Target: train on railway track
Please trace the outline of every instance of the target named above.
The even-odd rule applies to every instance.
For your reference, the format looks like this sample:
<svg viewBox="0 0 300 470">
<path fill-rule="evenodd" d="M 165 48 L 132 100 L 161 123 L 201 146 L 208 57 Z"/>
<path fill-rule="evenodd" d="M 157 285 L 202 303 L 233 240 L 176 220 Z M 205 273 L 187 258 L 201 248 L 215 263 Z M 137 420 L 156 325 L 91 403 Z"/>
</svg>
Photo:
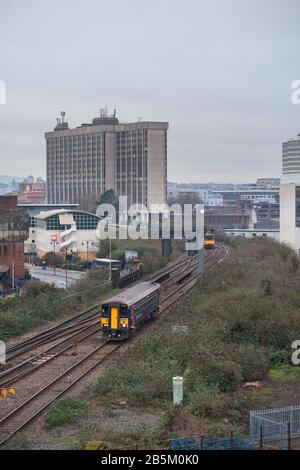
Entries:
<svg viewBox="0 0 300 470">
<path fill-rule="evenodd" d="M 158 314 L 159 310 L 160 296 L 160 284 L 148 281 L 149 282 L 143 282 L 124 291 L 101 304 L 100 309 L 100 326 L 103 336 L 107 337 L 114 340 L 122 340 L 130 337 L 143 325 L 145 321 L 154 317 Z"/>
<path fill-rule="evenodd" d="M 204 237 L 204 245 L 205 249 L 213 249 L 215 245 L 215 238 L 213 233 L 209 232 L 207 232 Z"/>
</svg>

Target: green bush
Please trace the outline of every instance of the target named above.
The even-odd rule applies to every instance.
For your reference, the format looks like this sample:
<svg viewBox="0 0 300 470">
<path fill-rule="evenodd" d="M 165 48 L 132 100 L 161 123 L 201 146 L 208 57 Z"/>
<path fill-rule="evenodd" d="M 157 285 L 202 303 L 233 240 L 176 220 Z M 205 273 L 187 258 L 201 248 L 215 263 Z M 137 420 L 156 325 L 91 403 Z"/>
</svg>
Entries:
<svg viewBox="0 0 300 470">
<path fill-rule="evenodd" d="M 46 416 L 45 421 L 49 430 L 55 427 L 64 425 L 72 423 L 74 421 L 85 412 L 87 411 L 87 405 L 80 400 L 72 397 L 67 397 L 62 399 L 55 402 L 51 407 Z"/>
<path fill-rule="evenodd" d="M 24 294 L 4 299 L 0 301 L 0 339 L 6 340 L 14 336 L 20 335 L 39 326 L 43 325 L 56 318 L 64 316 L 68 313 L 77 311 L 99 301 L 100 298 L 103 294 L 108 295 L 107 288 L 101 287 L 105 280 L 102 272 L 95 270 L 65 290 L 57 288 L 53 285 L 37 281 L 29 281 L 24 285 Z"/>
<path fill-rule="evenodd" d="M 134 349 L 129 349 L 126 354 L 126 371 L 119 367 L 112 367 L 98 382 L 94 390 L 95 396 L 117 396 L 132 397 L 146 404 L 168 408 L 172 400 L 172 377 L 176 375 L 184 376 L 185 399 L 183 409 L 198 416 L 215 420 L 225 417 L 235 422 L 243 411 L 239 388 L 244 382 L 264 379 L 270 367 L 277 369 L 282 364 L 288 364 L 293 340 L 300 337 L 300 272 L 292 250 L 273 241 L 261 238 L 250 240 L 236 238 L 230 241 L 233 247 L 232 254 L 213 270 L 205 274 L 204 281 L 186 296 L 184 301 L 177 303 L 171 314 L 163 318 L 150 333 L 143 335 L 135 342 Z M 187 325 L 187 333 L 174 333 L 172 325 Z"/>
</svg>

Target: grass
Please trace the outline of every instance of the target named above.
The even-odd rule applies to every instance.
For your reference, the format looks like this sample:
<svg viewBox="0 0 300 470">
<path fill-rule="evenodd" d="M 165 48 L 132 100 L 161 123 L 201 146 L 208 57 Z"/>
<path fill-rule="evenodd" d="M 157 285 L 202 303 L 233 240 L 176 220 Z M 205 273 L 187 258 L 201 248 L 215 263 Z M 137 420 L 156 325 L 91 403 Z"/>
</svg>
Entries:
<svg viewBox="0 0 300 470">
<path fill-rule="evenodd" d="M 300 368 L 293 365 L 287 364 L 281 364 L 272 368 L 268 371 L 268 377 L 274 380 L 296 380 L 300 378 Z"/>
<path fill-rule="evenodd" d="M 52 429 L 58 426 L 61 426 L 69 424 L 73 422 L 85 412 L 87 411 L 87 404 L 81 400 L 70 397 L 67 397 L 62 399 L 55 402 L 50 409 L 47 414 L 45 420 L 48 429 Z"/>
<path fill-rule="evenodd" d="M 21 433 L 19 434 L 7 441 L 4 445 L 2 449 L 5 450 L 24 450 L 29 448 L 29 442 L 27 436 Z"/>
<path fill-rule="evenodd" d="M 174 308 L 171 314 L 153 326 L 152 330 L 139 338 L 126 354 L 126 367 L 115 365 L 94 383 L 93 396 L 109 403 L 114 397 L 131 400 L 143 407 L 154 407 L 164 412 L 169 409 L 172 399 L 172 376 L 185 375 L 184 402 L 181 411 L 185 416 L 208 421 L 211 432 L 224 428 L 224 422 L 231 426 L 241 425 L 247 413 L 246 391 L 240 387 L 244 382 L 261 380 L 268 376 L 274 378 L 279 377 L 296 378 L 300 377 L 300 368 L 289 366 L 289 359 L 292 353 L 291 345 L 294 340 L 300 338 L 300 270 L 291 250 L 271 240 L 259 239 L 234 241 L 233 252 L 223 263 L 205 276 L 204 282 L 193 290 L 188 297 Z M 173 332 L 172 325 L 188 325 L 187 333 Z M 172 425 L 168 424 L 165 429 L 174 431 Z"/>
</svg>

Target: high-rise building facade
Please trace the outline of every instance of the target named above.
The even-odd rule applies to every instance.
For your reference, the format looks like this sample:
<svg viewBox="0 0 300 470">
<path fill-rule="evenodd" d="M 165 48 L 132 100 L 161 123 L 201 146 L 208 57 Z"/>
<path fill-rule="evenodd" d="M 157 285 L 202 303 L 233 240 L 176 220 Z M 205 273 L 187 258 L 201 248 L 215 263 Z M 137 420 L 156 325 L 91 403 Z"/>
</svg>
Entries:
<svg viewBox="0 0 300 470">
<path fill-rule="evenodd" d="M 280 188 L 280 241 L 287 244 L 295 250 L 299 255 L 300 251 L 300 132 L 295 139 L 283 143 L 282 160 L 282 174 Z"/>
<path fill-rule="evenodd" d="M 152 122 L 140 121 L 133 123 L 119 123 L 115 114 L 108 116 L 106 110 L 101 110 L 100 117 L 95 118 L 90 124 L 84 124 L 74 129 L 70 129 L 62 114 L 62 118 L 57 120 L 57 124 L 53 132 L 45 132 L 47 151 L 47 188 L 48 204 L 65 204 L 81 202 L 85 200 L 97 201 L 105 190 L 113 189 L 117 195 L 127 195 L 129 204 L 141 203 L 147 206 L 154 204 L 162 204 L 166 201 L 167 183 L 167 122 Z"/>
</svg>

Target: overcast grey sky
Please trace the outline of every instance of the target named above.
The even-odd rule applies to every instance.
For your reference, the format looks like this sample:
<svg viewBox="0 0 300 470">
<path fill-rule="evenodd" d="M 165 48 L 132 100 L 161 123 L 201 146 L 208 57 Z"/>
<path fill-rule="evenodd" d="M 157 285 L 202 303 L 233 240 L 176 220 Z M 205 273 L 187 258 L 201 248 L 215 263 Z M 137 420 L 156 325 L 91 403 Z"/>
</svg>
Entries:
<svg viewBox="0 0 300 470">
<path fill-rule="evenodd" d="M 45 176 L 45 152 L 44 131 L 53 129 L 59 110 L 65 110 L 70 127 L 74 127 L 95 117 L 101 107 L 117 108 L 117 115 L 121 121 L 133 121 L 139 116 L 146 120 L 170 121 L 168 140 L 168 179 L 174 181 L 200 182 L 205 181 L 251 181 L 258 177 L 279 176 L 281 169 L 281 142 L 296 135 L 300 128 L 300 107 L 291 103 L 291 82 L 300 78 L 300 0 L 115 0 L 111 2 L 100 0 L 0 0 L 0 79 L 5 81 L 7 88 L 7 105 L 0 105 L 0 174 Z"/>
</svg>

